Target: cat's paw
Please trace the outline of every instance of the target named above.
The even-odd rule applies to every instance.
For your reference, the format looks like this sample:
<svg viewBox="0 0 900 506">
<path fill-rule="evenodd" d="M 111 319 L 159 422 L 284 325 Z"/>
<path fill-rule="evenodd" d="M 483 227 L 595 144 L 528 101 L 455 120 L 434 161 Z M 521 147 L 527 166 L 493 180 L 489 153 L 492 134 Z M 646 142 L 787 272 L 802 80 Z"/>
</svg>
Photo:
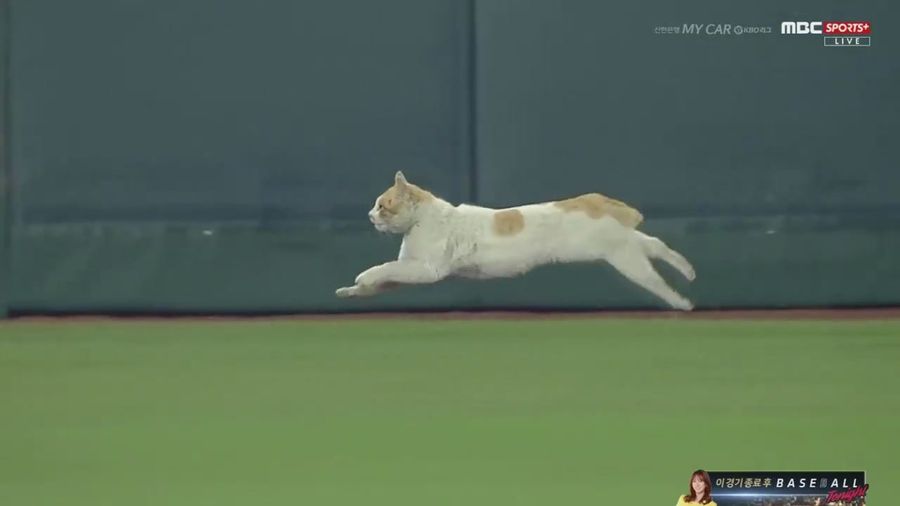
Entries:
<svg viewBox="0 0 900 506">
<path fill-rule="evenodd" d="M 683 300 L 676 301 L 673 305 L 674 308 L 679 310 L 686 311 L 693 311 L 694 305 L 690 300 L 686 299 L 681 299 Z"/>
<path fill-rule="evenodd" d="M 353 297 L 357 295 L 358 289 L 355 285 L 351 287 L 343 287 L 339 288 L 335 291 L 335 295 L 340 298 L 344 298 Z"/>
<path fill-rule="evenodd" d="M 696 278 L 696 273 L 693 267 L 692 266 L 688 266 L 685 270 L 684 275 L 688 281 L 694 281 Z"/>
</svg>

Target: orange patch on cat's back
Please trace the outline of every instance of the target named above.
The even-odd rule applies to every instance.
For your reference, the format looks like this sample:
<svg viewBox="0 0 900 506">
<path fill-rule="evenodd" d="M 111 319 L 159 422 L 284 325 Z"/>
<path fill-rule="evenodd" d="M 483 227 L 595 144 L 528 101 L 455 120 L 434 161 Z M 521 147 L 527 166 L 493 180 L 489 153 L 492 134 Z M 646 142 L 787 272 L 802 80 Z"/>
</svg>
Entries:
<svg viewBox="0 0 900 506">
<path fill-rule="evenodd" d="M 642 214 L 637 210 L 618 200 L 610 198 L 598 193 L 590 193 L 564 200 L 554 202 L 554 205 L 566 212 L 583 212 L 592 218 L 598 219 L 604 216 L 610 216 L 624 225 L 635 229 L 643 220 Z"/>
<path fill-rule="evenodd" d="M 500 236 L 512 236 L 517 234 L 524 229 L 524 217 L 520 210 L 511 209 L 510 210 L 498 211 L 493 214 L 493 229 L 496 234 Z"/>
</svg>

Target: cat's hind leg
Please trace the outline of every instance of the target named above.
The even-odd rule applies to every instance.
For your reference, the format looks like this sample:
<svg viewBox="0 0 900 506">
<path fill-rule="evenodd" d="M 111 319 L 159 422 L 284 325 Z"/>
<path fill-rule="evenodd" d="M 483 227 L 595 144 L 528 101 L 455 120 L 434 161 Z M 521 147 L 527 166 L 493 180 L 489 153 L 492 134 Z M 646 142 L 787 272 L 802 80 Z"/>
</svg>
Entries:
<svg viewBox="0 0 900 506">
<path fill-rule="evenodd" d="M 688 281 L 693 281 L 696 277 L 695 270 L 688 260 L 682 255 L 676 251 L 670 248 L 661 240 L 638 231 L 635 232 L 637 239 L 642 248 L 648 257 L 655 258 L 665 261 L 679 271 Z"/>
<path fill-rule="evenodd" d="M 631 281 L 641 286 L 662 299 L 674 308 L 687 311 L 693 309 L 693 304 L 670 287 L 665 281 L 655 270 L 645 254 L 642 248 L 629 247 L 620 250 L 614 254 L 607 256 L 606 260 L 623 275 Z"/>
</svg>

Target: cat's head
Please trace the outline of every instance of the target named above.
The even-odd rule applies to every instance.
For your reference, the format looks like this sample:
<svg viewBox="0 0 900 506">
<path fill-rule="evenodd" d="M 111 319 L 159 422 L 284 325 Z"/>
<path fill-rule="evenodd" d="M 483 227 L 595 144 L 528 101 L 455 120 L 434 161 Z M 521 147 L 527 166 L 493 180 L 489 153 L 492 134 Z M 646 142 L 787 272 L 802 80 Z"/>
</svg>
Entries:
<svg viewBox="0 0 900 506">
<path fill-rule="evenodd" d="M 422 206 L 432 201 L 435 197 L 427 191 L 407 181 L 402 172 L 398 171 L 395 176 L 393 185 L 384 192 L 377 198 L 373 207 L 369 212 L 369 217 L 376 229 L 382 232 L 399 233 L 405 233 L 417 222 Z"/>
</svg>

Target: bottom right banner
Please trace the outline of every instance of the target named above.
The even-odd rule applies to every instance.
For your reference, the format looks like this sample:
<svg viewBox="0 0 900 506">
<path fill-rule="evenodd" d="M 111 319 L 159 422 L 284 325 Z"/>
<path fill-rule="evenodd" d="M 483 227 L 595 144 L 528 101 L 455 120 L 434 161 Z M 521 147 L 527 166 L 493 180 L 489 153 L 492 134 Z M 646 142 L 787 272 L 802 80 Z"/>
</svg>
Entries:
<svg viewBox="0 0 900 506">
<path fill-rule="evenodd" d="M 865 506 L 868 487 L 865 471 L 708 471 L 708 477 L 711 487 L 711 499 L 719 506 Z"/>
</svg>

